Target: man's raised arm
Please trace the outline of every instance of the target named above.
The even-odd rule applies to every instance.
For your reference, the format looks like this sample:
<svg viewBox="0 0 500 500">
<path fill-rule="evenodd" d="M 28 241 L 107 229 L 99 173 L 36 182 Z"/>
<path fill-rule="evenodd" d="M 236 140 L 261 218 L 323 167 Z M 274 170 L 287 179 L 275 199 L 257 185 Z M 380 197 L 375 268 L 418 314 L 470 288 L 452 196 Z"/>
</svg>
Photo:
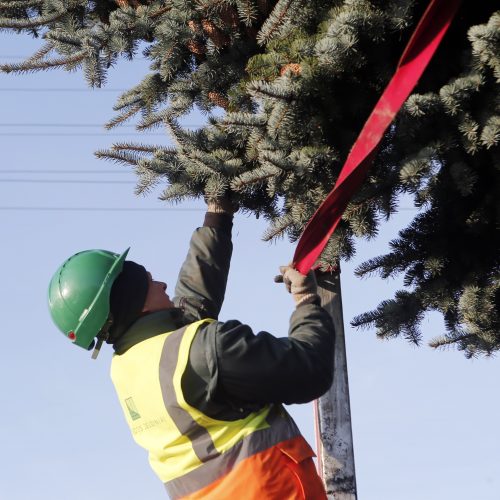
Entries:
<svg viewBox="0 0 500 500">
<path fill-rule="evenodd" d="M 229 200 L 222 199 L 209 201 L 203 227 L 197 228 L 192 236 L 187 257 L 181 268 L 175 290 L 174 304 L 184 310 L 187 319 L 193 321 L 209 317 L 216 319 L 221 309 L 225 293 L 232 252 L 231 232 L 233 215 L 235 207 Z"/>
</svg>

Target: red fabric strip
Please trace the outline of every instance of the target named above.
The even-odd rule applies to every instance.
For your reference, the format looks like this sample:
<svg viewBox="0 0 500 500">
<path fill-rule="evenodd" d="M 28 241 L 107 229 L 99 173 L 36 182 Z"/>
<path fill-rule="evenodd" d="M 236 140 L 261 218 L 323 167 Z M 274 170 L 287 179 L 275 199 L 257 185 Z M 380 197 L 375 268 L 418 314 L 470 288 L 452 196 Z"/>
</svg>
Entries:
<svg viewBox="0 0 500 500">
<path fill-rule="evenodd" d="M 382 137 L 397 113 L 415 86 L 435 52 L 447 30 L 460 4 L 460 0 L 432 0 L 423 15 L 407 45 L 399 62 L 397 69 L 360 133 L 350 152 L 333 189 L 309 221 L 298 243 L 293 260 L 294 266 L 299 272 L 306 274 L 316 262 L 341 219 L 343 213 L 354 193 L 358 190 L 365 178 Z"/>
</svg>

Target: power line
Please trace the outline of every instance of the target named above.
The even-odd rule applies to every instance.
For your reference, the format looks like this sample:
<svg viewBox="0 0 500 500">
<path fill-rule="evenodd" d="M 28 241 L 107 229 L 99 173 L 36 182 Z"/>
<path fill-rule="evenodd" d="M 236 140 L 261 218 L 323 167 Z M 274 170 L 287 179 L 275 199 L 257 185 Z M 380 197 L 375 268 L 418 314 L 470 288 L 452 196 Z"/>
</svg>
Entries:
<svg viewBox="0 0 500 500">
<path fill-rule="evenodd" d="M 96 92 L 124 92 L 131 89 L 107 88 L 14 88 L 8 87 L 10 88 L 0 88 L 0 92 Z"/>
<path fill-rule="evenodd" d="M 113 174 L 117 173 L 122 174 L 129 174 L 134 173 L 129 171 L 121 170 L 117 168 L 116 170 L 69 170 L 55 169 L 51 170 L 43 169 L 38 170 L 32 169 L 14 169 L 6 170 L 0 169 L 0 174 L 27 174 L 25 173 L 34 174 Z"/>
<path fill-rule="evenodd" d="M 168 138 L 165 134 L 151 133 L 126 133 L 122 134 L 92 133 L 0 133 L 0 136 L 7 137 L 144 137 L 161 137 Z"/>
<path fill-rule="evenodd" d="M 0 123 L 0 127 L 52 127 L 57 128 L 61 127 L 64 128 L 68 127 L 83 128 L 100 127 L 104 127 L 103 123 L 98 124 L 72 123 Z M 205 123 L 193 123 L 191 124 L 185 124 L 182 126 L 188 127 L 192 127 L 201 126 Z M 137 125 L 129 124 L 124 124 L 122 125 L 118 125 L 118 127 L 123 128 L 135 128 Z"/>
<path fill-rule="evenodd" d="M 0 60 L 3 59 L 27 59 L 33 56 L 32 55 L 32 54 L 28 55 L 0 55 Z M 149 58 L 142 56 L 134 56 L 133 59 L 140 60 L 142 60 L 149 59 Z"/>
<path fill-rule="evenodd" d="M 70 179 L 66 180 L 58 179 L 53 180 L 47 179 L 0 179 L 0 183 L 39 183 L 62 184 L 101 184 L 137 184 L 133 181 L 124 181 L 102 180 L 78 180 Z"/>
<path fill-rule="evenodd" d="M 102 211 L 128 211 L 149 212 L 160 211 L 187 212 L 206 211 L 206 208 L 202 208 L 188 207 L 184 208 L 180 207 L 156 208 L 142 208 L 120 207 L 62 207 L 40 206 L 0 206 L 0 211 L 95 211 L 93 212 Z M 400 211 L 415 211 L 419 210 L 418 208 L 406 207 L 402 207 L 397 210 Z"/>
<path fill-rule="evenodd" d="M 147 212 L 160 211 L 167 212 L 165 211 L 173 212 L 187 212 L 206 211 L 206 208 L 138 208 L 116 207 L 51 207 L 43 206 L 39 207 L 35 206 L 34 207 L 22 206 L 16 207 L 0 206 L 0 211 L 97 211 L 128 211 Z"/>
<path fill-rule="evenodd" d="M 104 127 L 103 123 L 97 124 L 93 124 L 71 123 L 0 123 L 0 127 L 61 127 L 73 127 L 77 128 L 100 127 Z M 135 127 L 135 125 L 128 124 L 124 124 L 119 126 L 128 128 Z"/>
</svg>

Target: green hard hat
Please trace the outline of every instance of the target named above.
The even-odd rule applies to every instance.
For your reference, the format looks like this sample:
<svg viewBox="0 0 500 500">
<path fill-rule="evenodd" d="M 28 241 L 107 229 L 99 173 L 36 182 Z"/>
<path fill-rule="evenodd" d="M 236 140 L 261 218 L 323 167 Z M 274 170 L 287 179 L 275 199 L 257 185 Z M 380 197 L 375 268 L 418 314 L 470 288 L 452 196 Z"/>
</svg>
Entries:
<svg viewBox="0 0 500 500">
<path fill-rule="evenodd" d="M 50 281 L 48 293 L 48 302 L 51 315 L 54 322 L 61 331 L 75 344 L 88 350 L 93 346 L 93 341 L 107 321 L 110 311 L 109 301 L 112 285 L 122 270 L 124 261 L 129 250 L 128 248 L 122 255 L 104 250 L 89 250 L 80 252 L 67 259 L 59 268 Z"/>
</svg>

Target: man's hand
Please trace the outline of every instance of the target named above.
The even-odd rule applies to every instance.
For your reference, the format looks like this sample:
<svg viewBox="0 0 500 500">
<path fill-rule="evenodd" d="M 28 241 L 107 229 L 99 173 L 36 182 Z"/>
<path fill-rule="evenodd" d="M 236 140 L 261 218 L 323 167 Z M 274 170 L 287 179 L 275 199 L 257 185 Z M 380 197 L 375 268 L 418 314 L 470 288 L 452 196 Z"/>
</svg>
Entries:
<svg viewBox="0 0 500 500">
<path fill-rule="evenodd" d="M 280 266 L 280 272 L 282 273 L 283 281 L 289 293 L 291 293 L 295 302 L 296 306 L 318 302 L 319 302 L 319 297 L 317 294 L 317 285 L 314 273 L 312 270 L 306 276 L 289 266 Z"/>
<path fill-rule="evenodd" d="M 219 198 L 215 199 L 206 199 L 207 205 L 207 211 L 213 213 L 232 215 L 238 210 L 238 205 L 229 199 L 227 198 Z"/>
</svg>

